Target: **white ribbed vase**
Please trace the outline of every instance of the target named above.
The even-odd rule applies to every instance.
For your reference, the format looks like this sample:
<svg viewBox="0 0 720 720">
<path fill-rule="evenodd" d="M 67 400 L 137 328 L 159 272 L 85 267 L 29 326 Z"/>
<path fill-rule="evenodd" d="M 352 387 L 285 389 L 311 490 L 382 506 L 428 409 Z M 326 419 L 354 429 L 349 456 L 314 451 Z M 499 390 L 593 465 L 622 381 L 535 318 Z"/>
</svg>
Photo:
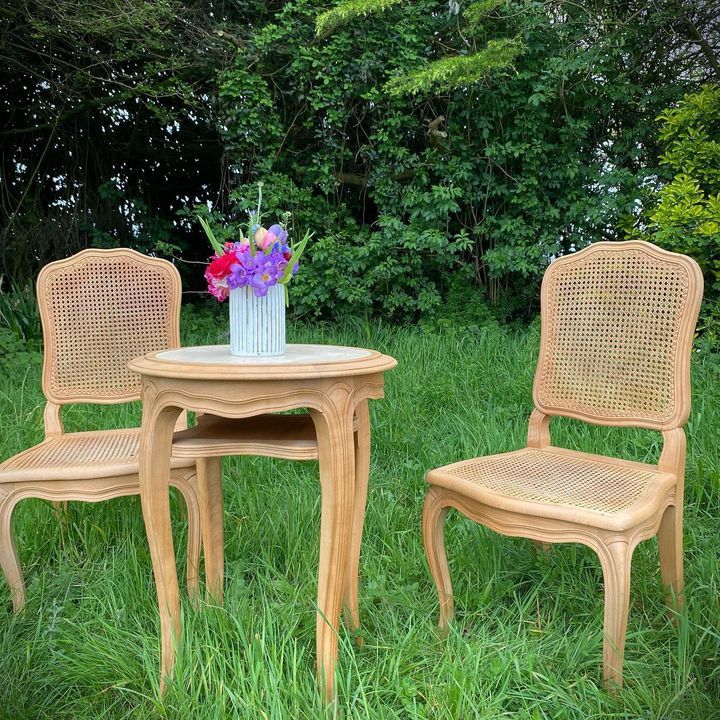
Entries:
<svg viewBox="0 0 720 720">
<path fill-rule="evenodd" d="M 238 356 L 272 356 L 285 354 L 285 295 L 283 285 L 277 284 L 270 287 L 264 297 L 256 297 L 252 289 L 248 286 L 231 290 L 229 294 L 230 312 L 230 354 Z"/>
</svg>

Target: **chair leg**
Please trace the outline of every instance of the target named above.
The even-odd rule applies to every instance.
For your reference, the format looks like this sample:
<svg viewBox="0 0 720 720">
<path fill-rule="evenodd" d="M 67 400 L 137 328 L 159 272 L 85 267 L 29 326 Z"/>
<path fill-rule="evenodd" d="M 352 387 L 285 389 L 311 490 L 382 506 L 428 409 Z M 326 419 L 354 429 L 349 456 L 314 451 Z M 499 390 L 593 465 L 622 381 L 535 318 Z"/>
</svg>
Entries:
<svg viewBox="0 0 720 720">
<path fill-rule="evenodd" d="M 194 475 L 188 479 L 176 477 L 171 477 L 171 485 L 177 488 L 184 498 L 188 524 L 187 555 L 187 590 L 191 603 L 196 606 L 199 598 L 199 571 L 201 544 L 201 518 L 197 488 L 197 481 Z"/>
<path fill-rule="evenodd" d="M 221 606 L 223 601 L 224 569 L 224 539 L 223 516 L 222 483 L 222 457 L 217 457 L 196 459 L 197 474 L 203 537 L 207 596 Z"/>
<path fill-rule="evenodd" d="M 676 613 L 681 610 L 684 602 L 684 582 L 682 532 L 682 509 L 675 506 L 669 506 L 665 511 L 662 517 L 658 533 L 658 544 L 661 574 L 666 596 L 666 602 L 670 610 L 671 619 L 677 621 Z"/>
<path fill-rule="evenodd" d="M 445 520 L 449 507 L 444 503 L 442 491 L 435 487 L 430 487 L 425 500 L 423 514 L 423 539 L 427 560 L 432 577 L 436 585 L 439 599 L 440 613 L 438 625 L 441 631 L 446 631 L 454 613 L 453 604 L 451 579 L 445 550 L 444 537 L 444 530 Z"/>
<path fill-rule="evenodd" d="M 600 555 L 603 567 L 605 591 L 604 624 L 603 657 L 603 673 L 607 691 L 614 692 L 622 688 L 624 651 L 629 605 L 632 550 L 626 541 L 618 541 L 605 546 L 605 552 Z"/>
<path fill-rule="evenodd" d="M 26 593 L 22 570 L 18 557 L 12 529 L 12 514 L 16 503 L 10 498 L 6 497 L 0 504 L 0 565 L 6 577 L 7 582 L 12 594 L 13 611 L 17 613 L 22 609 L 25 603 Z"/>
<path fill-rule="evenodd" d="M 358 429 L 354 436 L 355 464 L 355 488 L 352 531 L 350 542 L 349 563 L 344 602 L 346 611 L 346 618 L 351 628 L 355 631 L 360 630 L 358 576 L 361 545 L 366 506 L 370 461 L 370 430 L 368 404 L 366 399 L 356 409 L 356 415 L 358 419 Z M 362 645 L 362 638 L 358 635 L 355 640 L 358 645 Z"/>
</svg>

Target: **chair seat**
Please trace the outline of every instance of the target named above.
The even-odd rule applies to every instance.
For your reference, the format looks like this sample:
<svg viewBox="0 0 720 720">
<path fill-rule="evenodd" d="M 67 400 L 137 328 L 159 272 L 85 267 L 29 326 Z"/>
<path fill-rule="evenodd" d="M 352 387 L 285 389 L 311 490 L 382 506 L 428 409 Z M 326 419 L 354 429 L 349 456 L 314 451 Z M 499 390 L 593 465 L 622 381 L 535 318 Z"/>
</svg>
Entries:
<svg viewBox="0 0 720 720">
<path fill-rule="evenodd" d="M 552 447 L 540 449 L 528 448 L 513 452 L 477 458 L 452 464 L 429 472 L 427 478 L 428 483 L 451 490 L 492 507 L 532 515 L 572 521 L 613 530 L 626 529 L 653 515 L 675 486 L 676 479 L 673 474 L 660 472 L 656 466 Z"/>
<path fill-rule="evenodd" d="M 206 415 L 199 416 L 197 426 L 175 433 L 173 440 L 173 455 L 182 458 L 215 457 L 238 455 L 251 455 L 300 460 L 318 458 L 317 438 L 313 421 L 308 413 L 290 415 L 276 414 L 266 414 L 247 418 L 235 419 Z"/>
<path fill-rule="evenodd" d="M 139 428 L 71 433 L 49 439 L 0 463 L 0 482 L 75 480 L 122 476 L 137 474 L 139 469 L 138 453 L 140 433 Z M 193 467 L 192 459 L 173 457 L 171 463 L 172 468 Z"/>
</svg>

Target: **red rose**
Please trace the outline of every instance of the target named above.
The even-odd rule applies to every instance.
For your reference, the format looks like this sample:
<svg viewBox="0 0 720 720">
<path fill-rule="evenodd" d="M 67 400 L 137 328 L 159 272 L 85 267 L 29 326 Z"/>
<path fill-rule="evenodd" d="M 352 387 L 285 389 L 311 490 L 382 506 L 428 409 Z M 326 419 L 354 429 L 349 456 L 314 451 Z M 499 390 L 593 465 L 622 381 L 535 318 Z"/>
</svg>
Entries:
<svg viewBox="0 0 720 720">
<path fill-rule="evenodd" d="M 219 257 L 212 260 L 208 266 L 208 270 L 211 275 L 216 278 L 223 279 L 230 274 L 230 266 L 238 262 L 237 258 L 234 252 L 228 252 Z"/>
</svg>

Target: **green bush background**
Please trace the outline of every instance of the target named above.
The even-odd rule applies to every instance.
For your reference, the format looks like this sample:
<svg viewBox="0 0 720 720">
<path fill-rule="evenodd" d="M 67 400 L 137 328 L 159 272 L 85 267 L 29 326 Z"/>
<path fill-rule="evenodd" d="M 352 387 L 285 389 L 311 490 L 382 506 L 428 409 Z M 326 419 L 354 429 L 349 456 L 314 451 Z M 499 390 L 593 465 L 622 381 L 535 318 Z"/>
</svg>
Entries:
<svg viewBox="0 0 720 720">
<path fill-rule="evenodd" d="M 0 290 L 30 282 L 42 264 L 90 245 L 126 245 L 176 258 L 188 290 L 202 290 L 202 272 L 190 262 L 206 260 L 209 247 L 194 218 L 196 206 L 210 204 L 218 222 L 232 229 L 255 199 L 255 182 L 264 180 L 269 213 L 292 209 L 296 238 L 311 228 L 316 236 L 292 291 L 292 312 L 305 317 L 377 316 L 408 321 L 445 315 L 448 303 L 480 298 L 498 319 L 534 316 L 539 278 L 550 259 L 595 241 L 638 235 L 693 254 L 705 269 L 710 300 L 717 299 L 718 85 L 720 18 L 713 3 L 503 0 L 446 1 L 348 0 L 330 6 L 319 0 L 239 2 L 127 0 L 120 15 L 109 0 L 87 7 L 65 0 L 52 4 L 10 1 L 0 17 L 0 84 L 8 99 L 0 139 L 4 193 L 0 193 Z"/>
</svg>

